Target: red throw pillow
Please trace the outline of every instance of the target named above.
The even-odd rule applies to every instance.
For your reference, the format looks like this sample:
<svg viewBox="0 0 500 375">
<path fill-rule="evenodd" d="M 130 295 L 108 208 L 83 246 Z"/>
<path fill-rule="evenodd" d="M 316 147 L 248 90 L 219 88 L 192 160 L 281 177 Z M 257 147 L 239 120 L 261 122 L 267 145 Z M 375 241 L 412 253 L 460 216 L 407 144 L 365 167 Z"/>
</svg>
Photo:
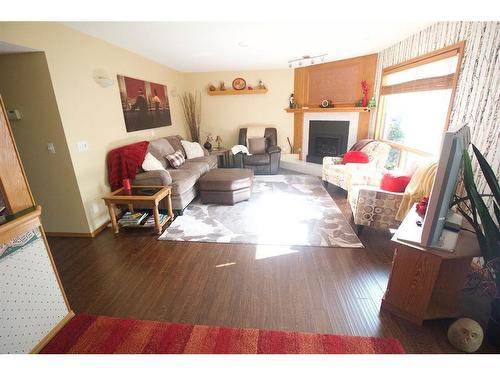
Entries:
<svg viewBox="0 0 500 375">
<path fill-rule="evenodd" d="M 369 158 L 367 154 L 361 151 L 348 151 L 348 152 L 344 154 L 342 162 L 343 164 L 352 163 L 367 163 L 369 162 Z"/>
<path fill-rule="evenodd" d="M 387 191 L 394 192 L 404 192 L 411 179 L 410 176 L 399 175 L 394 175 L 390 173 L 385 173 L 382 178 L 380 188 Z"/>
</svg>

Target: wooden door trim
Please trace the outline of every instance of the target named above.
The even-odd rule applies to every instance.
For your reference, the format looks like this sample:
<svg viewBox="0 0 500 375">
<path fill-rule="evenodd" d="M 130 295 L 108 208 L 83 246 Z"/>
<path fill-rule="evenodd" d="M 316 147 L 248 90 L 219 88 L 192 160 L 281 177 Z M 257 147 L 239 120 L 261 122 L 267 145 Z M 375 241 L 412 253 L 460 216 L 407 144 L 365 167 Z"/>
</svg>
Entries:
<svg viewBox="0 0 500 375">
<path fill-rule="evenodd" d="M 26 202 L 20 209 L 18 201 L 13 208 L 11 201 L 12 197 L 11 193 L 7 194 L 4 182 L 0 175 L 0 191 L 3 196 L 7 209 L 13 214 L 25 208 L 35 206 L 35 203 L 28 181 L 19 153 L 12 131 L 7 115 L 7 113 L 2 96 L 0 94 L 0 126 L 4 123 L 7 134 L 10 137 L 11 143 L 8 147 L 12 147 L 15 154 L 15 158 L 17 161 L 18 166 L 6 165 L 0 165 L 0 169 L 7 171 L 10 168 L 19 168 L 21 172 L 25 187 L 23 187 L 28 194 L 28 198 L 31 202 Z M 2 148 L 7 145 L 0 144 Z"/>
<path fill-rule="evenodd" d="M 463 54 L 464 47 L 465 45 L 465 41 L 462 41 L 455 44 L 430 52 L 391 66 L 382 69 L 382 75 L 381 79 L 383 79 L 383 76 L 389 74 L 394 73 L 423 65 L 457 55 Z M 459 58 L 460 61 L 460 55 Z"/>
<path fill-rule="evenodd" d="M 466 42 L 461 40 L 460 42 L 438 50 L 422 55 L 398 64 L 382 69 L 378 97 L 379 105 L 377 109 L 375 128 L 375 139 L 382 140 L 383 130 L 382 125 L 382 121 L 385 103 L 384 102 L 384 96 L 383 92 L 384 88 L 383 84 L 385 75 L 408 69 L 414 67 L 456 55 L 458 55 L 457 63 L 450 87 L 452 91 L 450 97 L 445 123 L 443 129 L 443 137 L 449 126 L 458 81 L 460 74 Z M 415 150 L 399 144 L 399 148 L 404 149 L 409 152 L 415 153 Z M 416 154 L 427 154 L 424 152 L 420 151 Z"/>
</svg>

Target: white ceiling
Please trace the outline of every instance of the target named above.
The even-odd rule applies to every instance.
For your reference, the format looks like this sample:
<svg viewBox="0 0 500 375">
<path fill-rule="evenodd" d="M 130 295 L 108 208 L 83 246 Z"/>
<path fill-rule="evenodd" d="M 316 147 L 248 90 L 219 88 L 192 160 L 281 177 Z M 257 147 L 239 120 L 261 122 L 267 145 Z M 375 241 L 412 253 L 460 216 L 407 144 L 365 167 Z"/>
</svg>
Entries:
<svg viewBox="0 0 500 375">
<path fill-rule="evenodd" d="M 324 61 L 330 61 L 378 52 L 387 47 L 428 26 L 429 22 L 396 21 L 392 22 L 385 20 L 374 22 L 348 20 L 341 22 L 337 21 L 308 23 L 308 22 L 239 23 L 179 22 L 65 22 L 68 26 L 183 72 L 196 72 L 271 69 L 288 68 L 288 60 L 305 55 L 329 54 Z M 246 43 L 247 47 L 239 46 Z"/>
</svg>

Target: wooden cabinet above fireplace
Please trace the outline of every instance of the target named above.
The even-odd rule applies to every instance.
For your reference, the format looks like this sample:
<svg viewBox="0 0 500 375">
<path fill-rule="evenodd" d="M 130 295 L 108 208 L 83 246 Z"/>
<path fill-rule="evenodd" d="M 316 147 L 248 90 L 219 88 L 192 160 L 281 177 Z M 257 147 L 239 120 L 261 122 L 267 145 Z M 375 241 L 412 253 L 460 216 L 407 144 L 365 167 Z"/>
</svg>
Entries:
<svg viewBox="0 0 500 375">
<path fill-rule="evenodd" d="M 295 69 L 294 74 L 294 99 L 298 106 L 298 109 L 285 109 L 286 112 L 293 113 L 294 117 L 294 144 L 296 149 L 302 144 L 303 136 L 303 121 L 305 112 L 359 112 L 359 121 L 357 137 L 359 139 L 368 137 L 368 132 L 370 117 L 370 109 L 365 107 L 356 107 L 355 103 L 361 99 L 363 95 L 361 87 L 361 81 L 366 80 L 369 88 L 368 97 L 374 96 L 374 86 L 377 61 L 377 53 L 343 60 L 309 66 Z M 321 108 L 320 104 L 323 99 L 331 100 L 335 106 L 331 108 Z"/>
<path fill-rule="evenodd" d="M 355 103 L 362 98 L 361 80 L 366 80 L 369 88 L 368 97 L 374 96 L 373 90 L 374 86 L 377 58 L 377 54 L 372 54 L 343 60 L 309 66 L 295 69 L 294 74 L 294 96 L 296 103 L 300 106 L 319 107 L 322 100 L 326 99 L 331 100 L 333 104 L 342 103 L 344 107 L 350 102 L 354 108 Z"/>
</svg>

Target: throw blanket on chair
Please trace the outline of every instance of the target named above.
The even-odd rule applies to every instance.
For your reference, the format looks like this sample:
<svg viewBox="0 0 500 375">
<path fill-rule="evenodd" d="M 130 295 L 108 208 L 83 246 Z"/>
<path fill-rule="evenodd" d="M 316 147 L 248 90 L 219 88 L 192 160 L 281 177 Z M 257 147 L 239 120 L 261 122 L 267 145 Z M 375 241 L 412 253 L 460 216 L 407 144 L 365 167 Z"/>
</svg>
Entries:
<svg viewBox="0 0 500 375">
<path fill-rule="evenodd" d="M 112 191 L 116 190 L 121 187 L 123 182 L 122 180 L 127 178 L 132 180 L 135 178 L 138 167 L 143 163 L 149 142 L 145 141 L 140 142 L 124 146 L 110 151 L 107 156 L 108 176 L 108 180 Z"/>
<path fill-rule="evenodd" d="M 396 215 L 396 220 L 402 221 L 407 215 L 414 203 L 418 202 L 425 197 L 429 197 L 434 180 L 437 167 L 437 162 L 430 162 L 422 165 L 416 170 L 404 192 L 401 204 Z"/>
<path fill-rule="evenodd" d="M 233 155 L 236 155 L 241 152 L 241 153 L 249 155 L 251 155 L 249 152 L 247 147 L 242 145 L 236 145 L 231 148 L 231 151 Z"/>
</svg>

